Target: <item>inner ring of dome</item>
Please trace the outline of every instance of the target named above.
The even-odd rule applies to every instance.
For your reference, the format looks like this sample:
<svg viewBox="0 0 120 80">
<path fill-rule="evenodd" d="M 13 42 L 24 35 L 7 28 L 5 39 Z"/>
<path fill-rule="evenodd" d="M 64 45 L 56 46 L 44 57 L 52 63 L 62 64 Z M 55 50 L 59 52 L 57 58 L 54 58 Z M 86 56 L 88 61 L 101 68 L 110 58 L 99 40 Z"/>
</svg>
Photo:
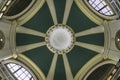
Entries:
<svg viewBox="0 0 120 80">
<path fill-rule="evenodd" d="M 71 50 L 74 46 L 75 39 L 74 32 L 69 26 L 61 24 L 56 24 L 58 25 L 55 25 L 49 28 L 46 34 L 46 38 L 45 38 L 47 45 L 48 49 L 54 53 L 63 54 L 64 53 L 68 53 L 70 50 L 71 52 Z"/>
</svg>

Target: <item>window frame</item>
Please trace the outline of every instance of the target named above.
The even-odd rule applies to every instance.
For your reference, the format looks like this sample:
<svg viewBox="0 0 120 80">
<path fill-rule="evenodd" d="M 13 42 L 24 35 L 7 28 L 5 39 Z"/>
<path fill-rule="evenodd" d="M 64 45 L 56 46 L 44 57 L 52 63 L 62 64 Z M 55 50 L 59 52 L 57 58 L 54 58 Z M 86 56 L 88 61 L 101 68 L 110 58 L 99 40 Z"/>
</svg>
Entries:
<svg viewBox="0 0 120 80">
<path fill-rule="evenodd" d="M 117 18 L 116 15 L 108 3 L 104 0 L 103 0 L 106 4 L 111 10 L 114 14 L 115 15 L 108 16 L 103 14 L 99 12 L 93 7 L 91 6 L 93 5 L 89 5 L 91 4 L 87 1 L 89 0 L 84 0 L 85 3 L 88 8 L 95 14 L 101 18 L 109 20 Z"/>
<path fill-rule="evenodd" d="M 93 1 L 92 0 L 88 0 L 87 1 L 92 8 L 94 8 L 94 9 L 95 10 L 101 14 L 106 16 L 114 16 L 116 14 L 114 12 L 109 5 L 103 0 L 101 1 L 99 0 L 98 7 L 97 4 L 94 3 L 96 2 L 94 1 L 92 2 Z M 107 10 L 107 12 L 99 12 L 102 11 L 103 9 L 107 9 L 107 6 L 110 10 Z M 108 12 L 109 12 L 112 11 L 113 14 L 112 15 L 108 14 L 110 15 L 104 14 Z M 100 8 L 99 5 L 104 3 L 105 2 L 105 4 Z M 95 7 L 92 6 L 94 5 L 91 5 L 94 4 L 95 4 Z M 90 1 L 93 3 L 92 4 L 91 3 L 88 1 Z M 96 8 L 99 8 L 98 11 Z M 99 11 L 99 10 L 100 10 L 101 11 Z"/>
<path fill-rule="evenodd" d="M 103 24 L 105 21 L 110 22 L 117 19 L 118 16 L 117 15 L 111 16 L 107 16 L 103 15 L 95 10 L 92 6 L 91 8 L 91 4 L 90 6 L 88 2 L 87 1 L 87 0 L 75 0 L 75 2 L 79 9 L 90 19 L 94 22 L 99 25 Z M 107 2 L 107 4 L 108 4 L 108 3 Z"/>
<path fill-rule="evenodd" d="M 115 62 L 111 60 L 112 61 L 108 60 L 105 60 L 107 61 L 104 61 L 100 63 L 99 63 L 96 65 L 91 69 L 90 69 L 84 78 L 86 80 L 87 80 L 87 79 L 91 74 L 93 72 L 97 69 L 103 66 L 103 65 L 112 64 L 110 65 L 115 65 Z"/>
<path fill-rule="evenodd" d="M 11 59 L 10 60 L 6 60 L 2 62 L 3 65 L 7 70 L 14 79 L 15 77 L 15 80 L 17 79 L 18 80 L 15 76 L 7 66 L 7 64 L 11 63 L 19 65 L 29 72 L 31 75 L 32 77 L 33 75 L 33 79 L 36 80 L 37 80 L 37 77 L 36 77 L 34 72 L 26 65 L 22 62 L 17 60 Z"/>
<path fill-rule="evenodd" d="M 5 78 L 4 74 L 0 68 L 0 76 L 2 79 L 2 80 L 6 80 L 6 76 Z M 1 80 L 1 79 L 0 79 L 0 80 Z"/>
<path fill-rule="evenodd" d="M 105 57 L 103 55 L 99 54 L 94 57 L 83 66 L 78 72 L 75 77 L 75 80 L 86 80 L 91 73 L 98 68 L 103 65 L 108 64 L 116 64 L 117 61 L 112 60 L 107 58 L 105 60 Z"/>
<path fill-rule="evenodd" d="M 8 19 L 14 19 L 18 18 L 26 13 L 27 13 L 28 10 L 35 4 L 36 0 L 32 0 L 31 2 L 24 10 L 17 14 L 12 16 L 7 16 L 3 15 L 3 18 Z"/>
</svg>

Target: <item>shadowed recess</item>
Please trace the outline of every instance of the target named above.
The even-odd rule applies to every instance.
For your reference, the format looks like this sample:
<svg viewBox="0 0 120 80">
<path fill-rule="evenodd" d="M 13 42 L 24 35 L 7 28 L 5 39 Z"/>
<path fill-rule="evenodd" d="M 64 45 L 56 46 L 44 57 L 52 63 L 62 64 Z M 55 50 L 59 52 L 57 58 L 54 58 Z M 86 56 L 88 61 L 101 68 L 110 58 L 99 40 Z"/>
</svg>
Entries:
<svg viewBox="0 0 120 80">
<path fill-rule="evenodd" d="M 65 67 L 64 69 L 63 59 L 61 55 L 58 56 L 58 61 L 57 62 L 55 75 L 54 80 L 66 80 Z"/>
<path fill-rule="evenodd" d="M 14 16 L 18 14 L 28 7 L 29 5 L 32 1 L 33 0 L 17 0 L 12 4 L 11 8 L 10 6 L 8 11 L 7 9 L 7 12 L 3 15 L 8 16 Z M 21 5 L 22 5 L 22 6 L 21 7 Z"/>
<path fill-rule="evenodd" d="M 44 41 L 44 38 L 36 36 L 24 34 L 17 33 L 16 36 L 16 44 L 17 46 L 30 44 Z"/>
<path fill-rule="evenodd" d="M 87 62 L 97 54 L 97 53 L 94 52 L 80 47 L 77 46 L 76 45 L 72 51 L 68 53 L 68 59 L 73 73 L 74 77 L 75 77 L 75 76 L 78 72 L 84 65 L 85 63 L 86 65 L 86 61 Z M 87 55 L 87 56 L 86 57 L 86 55 Z"/>
<path fill-rule="evenodd" d="M 84 14 L 83 13 L 77 6 L 75 3 L 76 2 L 74 2 L 71 9 L 70 15 L 68 19 L 68 23 L 67 23 L 75 32 L 79 32 L 90 28 L 93 27 L 94 27 L 98 25 L 93 22 Z"/>
<path fill-rule="evenodd" d="M 47 46 L 42 46 L 44 47 L 41 47 L 28 51 L 24 53 L 23 54 L 30 58 L 30 59 L 36 63 L 38 67 L 42 70 L 45 75 L 46 76 L 47 76 L 51 63 L 53 57 L 53 53 L 50 52 L 46 47 Z"/>
<path fill-rule="evenodd" d="M 56 10 L 57 15 L 58 23 L 62 23 L 64 13 L 66 0 L 54 0 L 54 2 Z"/>
<path fill-rule="evenodd" d="M 42 7 L 33 18 L 31 18 L 28 22 L 23 25 L 24 26 L 28 28 L 29 28 L 42 32 L 46 33 L 46 32 L 50 26 L 51 27 L 53 25 L 53 21 L 48 7 L 46 3 L 42 6 Z"/>
<path fill-rule="evenodd" d="M 106 64 L 102 66 L 101 66 L 95 70 L 88 76 L 87 80 L 104 80 L 105 75 L 108 76 L 109 75 L 109 71 L 111 71 L 111 69 L 115 66 L 112 64 Z"/>
<path fill-rule="evenodd" d="M 93 44 L 97 45 L 104 46 L 104 33 L 99 33 L 101 34 L 94 34 L 80 37 L 77 38 L 78 43 L 80 41 L 81 42 L 90 43 L 88 44 Z"/>
</svg>

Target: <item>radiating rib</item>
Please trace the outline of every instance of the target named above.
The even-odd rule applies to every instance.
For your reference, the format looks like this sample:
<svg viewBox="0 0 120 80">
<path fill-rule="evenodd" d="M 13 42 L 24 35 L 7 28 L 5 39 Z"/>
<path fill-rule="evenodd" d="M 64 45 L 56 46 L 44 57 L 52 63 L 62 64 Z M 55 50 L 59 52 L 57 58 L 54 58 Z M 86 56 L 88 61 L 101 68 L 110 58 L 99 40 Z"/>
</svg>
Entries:
<svg viewBox="0 0 120 80">
<path fill-rule="evenodd" d="M 58 24 L 56 12 L 54 2 L 53 0 L 46 0 L 47 3 L 50 10 L 51 15 L 53 19 L 54 24 Z"/>
<path fill-rule="evenodd" d="M 22 53 L 36 48 L 46 45 L 46 42 L 40 42 L 38 43 L 30 44 L 21 46 L 17 46 L 17 48 L 16 48 L 18 53 Z"/>
<path fill-rule="evenodd" d="M 63 20 L 63 24 L 66 24 L 68 19 L 69 15 L 73 2 L 73 0 L 66 0 L 66 4 L 65 9 Z"/>
<path fill-rule="evenodd" d="M 21 33 L 33 35 L 43 37 L 45 37 L 45 34 L 41 32 L 27 28 L 20 26 L 21 27 L 17 27 L 17 33 Z"/>
<path fill-rule="evenodd" d="M 89 35 L 93 34 L 102 33 L 104 32 L 104 27 L 102 26 L 97 26 L 99 27 L 91 28 L 90 29 L 80 32 L 76 33 L 75 36 L 77 37 Z"/>
<path fill-rule="evenodd" d="M 88 49 L 94 51 L 98 53 L 103 53 L 104 51 L 104 47 L 92 44 L 85 43 L 81 42 L 75 42 L 75 45 Z"/>
<path fill-rule="evenodd" d="M 50 69 L 48 73 L 47 78 L 46 80 L 54 80 L 54 76 L 56 67 L 57 62 L 58 54 L 54 54 L 54 55 L 51 65 Z"/>
<path fill-rule="evenodd" d="M 63 54 L 63 59 L 65 68 L 66 76 L 66 80 L 73 80 L 73 76 L 72 73 L 69 62 L 68 63 L 68 59 L 66 55 L 67 54 Z"/>
</svg>

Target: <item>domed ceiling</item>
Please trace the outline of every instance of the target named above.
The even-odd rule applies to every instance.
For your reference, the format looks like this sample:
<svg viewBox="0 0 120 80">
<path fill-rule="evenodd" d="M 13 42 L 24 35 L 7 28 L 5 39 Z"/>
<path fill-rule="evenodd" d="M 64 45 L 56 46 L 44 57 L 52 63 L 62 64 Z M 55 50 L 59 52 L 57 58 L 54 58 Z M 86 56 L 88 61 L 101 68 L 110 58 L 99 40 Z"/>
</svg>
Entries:
<svg viewBox="0 0 120 80">
<path fill-rule="evenodd" d="M 95 23 L 91 20 L 80 10 L 75 2 L 71 0 L 67 0 L 67 2 L 65 0 L 46 0 L 46 1 L 39 11 L 28 21 L 24 24 L 17 28 L 16 39 L 17 52 L 21 53 L 32 60 L 41 70 L 48 79 L 51 80 L 54 78 L 53 80 L 73 80 L 73 79 L 84 65 L 90 60 L 97 55 L 104 52 L 101 51 L 104 49 L 104 30 L 100 32 L 98 31 L 102 28 Z M 53 5 L 52 1 L 53 2 L 55 3 Z M 66 3 L 67 3 L 67 7 L 66 8 Z M 55 6 L 55 10 L 54 12 L 54 8 Z M 55 13 L 56 10 L 56 15 Z"/>
</svg>

